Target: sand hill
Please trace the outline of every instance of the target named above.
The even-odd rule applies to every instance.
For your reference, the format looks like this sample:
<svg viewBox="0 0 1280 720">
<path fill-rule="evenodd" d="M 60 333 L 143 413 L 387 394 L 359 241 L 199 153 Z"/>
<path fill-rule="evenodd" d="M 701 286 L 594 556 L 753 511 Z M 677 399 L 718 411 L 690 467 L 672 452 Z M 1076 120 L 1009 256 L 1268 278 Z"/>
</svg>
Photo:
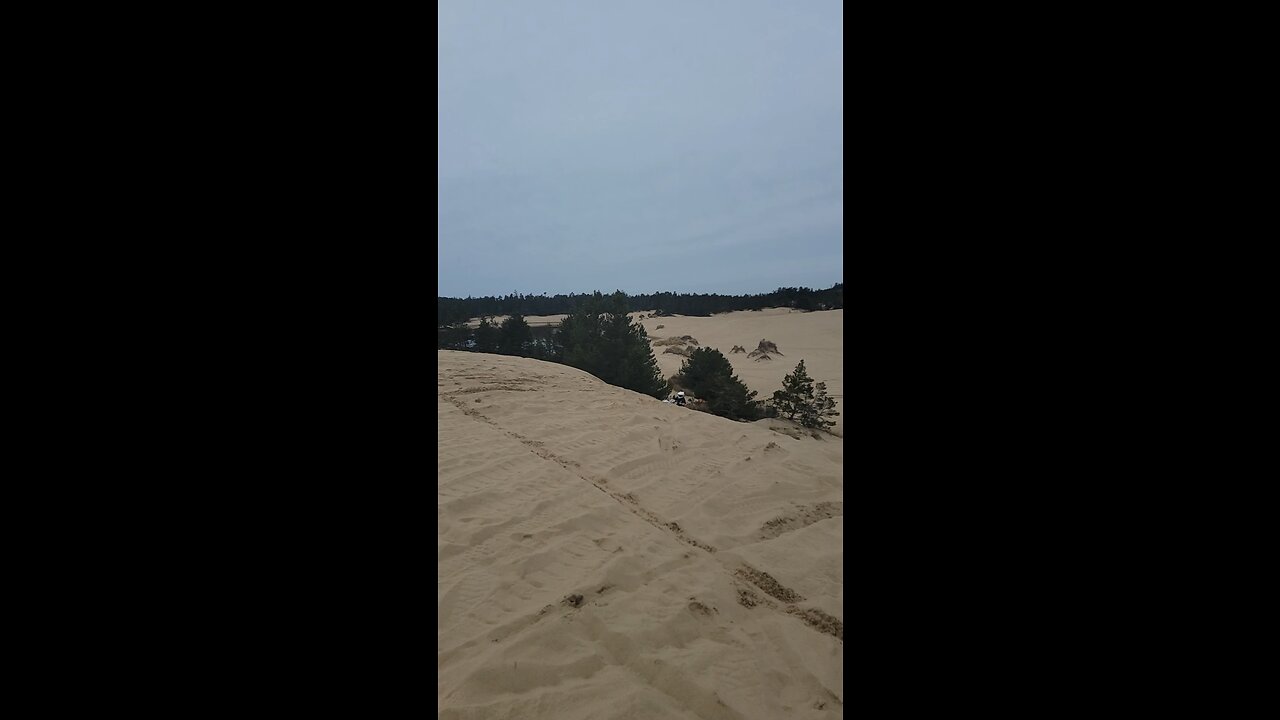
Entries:
<svg viewBox="0 0 1280 720">
<path fill-rule="evenodd" d="M 631 318 L 640 322 L 654 343 L 652 351 L 665 378 L 678 372 L 689 350 L 695 347 L 717 348 L 729 361 L 735 372 L 748 388 L 758 392 L 757 400 L 769 399 L 774 391 L 782 389 L 783 376 L 792 372 L 799 361 L 804 358 L 808 374 L 817 382 L 826 382 L 829 396 L 835 399 L 838 413 L 832 432 L 843 437 L 846 410 L 843 401 L 843 310 L 803 312 L 785 308 L 771 308 L 760 311 L 738 311 L 706 317 L 671 316 L 647 317 L 652 311 L 637 311 L 629 314 Z M 754 351 L 762 339 L 776 344 L 783 354 L 761 363 L 747 354 L 731 352 L 735 344 Z M 567 315 L 525 316 L 531 327 L 549 327 L 559 324 Z M 669 352 L 673 346 L 660 344 L 682 336 L 689 336 L 697 339 L 697 344 L 674 345 L 676 349 L 684 347 L 686 352 Z M 478 326 L 479 318 L 470 320 L 471 327 Z M 498 316 L 494 322 L 501 322 L 507 316 Z"/>
<path fill-rule="evenodd" d="M 741 423 L 681 408 L 606 384 L 575 368 L 518 357 L 438 351 L 438 716 L 444 718 L 605 719 L 609 718 L 750 719 L 843 717 L 843 439 L 773 432 L 776 421 Z M 792 359 L 805 354 L 777 334 L 738 338 L 738 345 L 769 337 Z M 711 319 L 661 318 L 667 324 Z M 669 334 L 705 335 L 686 328 Z"/>
<path fill-rule="evenodd" d="M 805 360 L 807 373 L 816 381 L 826 382 L 829 396 L 836 398 L 836 409 L 840 414 L 832 431 L 843 437 L 846 410 L 843 401 L 843 310 L 801 312 L 783 308 L 773 308 L 760 311 L 740 311 L 705 317 L 670 316 L 639 319 L 652 340 L 688 335 L 697 339 L 700 347 L 717 348 L 729 361 L 737 375 L 750 389 L 758 392 L 757 399 L 769 399 L 775 390 L 781 390 L 784 376 L 792 372 L 801 359 Z M 735 344 L 754 351 L 762 339 L 774 342 L 783 354 L 760 363 L 747 354 L 731 352 Z M 670 377 L 679 371 L 684 358 L 677 354 L 665 354 L 662 347 L 654 347 L 654 355 L 665 377 Z"/>
</svg>

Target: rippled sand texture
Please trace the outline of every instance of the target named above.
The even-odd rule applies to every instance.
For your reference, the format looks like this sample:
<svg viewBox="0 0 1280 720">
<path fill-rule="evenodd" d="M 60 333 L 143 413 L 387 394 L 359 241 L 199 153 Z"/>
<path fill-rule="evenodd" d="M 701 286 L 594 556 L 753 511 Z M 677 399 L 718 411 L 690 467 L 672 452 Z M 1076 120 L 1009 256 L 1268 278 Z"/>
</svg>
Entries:
<svg viewBox="0 0 1280 720">
<path fill-rule="evenodd" d="M 796 437 L 769 429 L 777 420 L 745 424 L 681 408 L 611 386 L 573 368 L 524 358 L 438 351 L 438 712 L 440 718 L 709 718 L 843 718 L 843 439 Z"/>
</svg>

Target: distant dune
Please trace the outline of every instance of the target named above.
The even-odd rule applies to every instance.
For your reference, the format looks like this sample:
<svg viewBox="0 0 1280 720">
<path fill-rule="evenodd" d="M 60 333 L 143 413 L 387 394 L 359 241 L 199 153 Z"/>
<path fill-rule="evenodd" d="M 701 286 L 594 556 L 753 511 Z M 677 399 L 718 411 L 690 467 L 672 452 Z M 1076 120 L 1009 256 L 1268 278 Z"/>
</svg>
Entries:
<svg viewBox="0 0 1280 720">
<path fill-rule="evenodd" d="M 557 315 L 537 316 L 524 316 L 525 322 L 532 327 L 551 326 L 559 325 L 568 315 L 564 314 Z M 511 316 L 505 315 L 500 315 L 491 317 L 491 323 L 500 324 Z M 465 324 L 471 328 L 478 328 L 481 320 L 478 318 L 472 318 Z M 633 314 L 634 317 L 639 314 Z"/>
<path fill-rule="evenodd" d="M 439 718 L 518 718 L 558 720 L 625 718 L 706 719 L 843 718 L 843 439 L 831 436 L 809 437 L 776 420 L 740 423 L 682 408 L 613 386 L 568 366 L 500 355 L 438 351 L 438 534 L 437 701 Z M 688 334 L 727 353 L 731 342 L 753 348 L 762 336 L 777 342 L 786 358 L 773 361 L 789 370 L 802 355 L 816 378 L 833 382 L 806 353 L 821 346 L 801 344 L 814 327 L 787 336 L 785 327 L 730 323 L 721 336 L 713 318 L 644 319 L 651 335 Z"/>
<path fill-rule="evenodd" d="M 845 416 L 843 397 L 843 310 L 805 312 L 784 308 L 771 308 L 758 311 L 740 311 L 704 317 L 681 316 L 646 318 L 653 311 L 640 311 L 629 314 L 644 326 L 652 341 L 686 335 L 694 337 L 701 347 L 712 347 L 724 354 L 747 387 L 758 392 L 757 399 L 769 399 L 775 390 L 781 390 L 784 376 L 792 372 L 799 360 L 805 359 L 807 373 L 817 382 L 826 382 L 828 394 L 836 400 L 837 417 L 832 432 L 843 437 Z M 743 346 L 749 353 L 763 339 L 776 343 L 783 355 L 757 361 L 742 353 L 729 353 L 735 345 Z M 670 377 L 679 371 L 684 358 L 678 354 L 666 353 L 663 346 L 655 346 L 654 355 L 665 377 Z M 566 315 L 527 316 L 525 321 L 534 327 L 552 326 L 562 321 Z M 479 326 L 479 318 L 470 320 L 471 327 Z M 507 316 L 500 316 L 494 320 L 500 323 Z"/>
<path fill-rule="evenodd" d="M 818 382 L 825 382 L 828 394 L 837 400 L 836 409 L 840 414 L 832 431 L 843 437 L 845 413 L 843 398 L 843 310 L 803 312 L 782 308 L 775 308 L 759 311 L 741 311 L 705 317 L 679 316 L 641 319 L 651 340 L 688 335 L 696 339 L 701 347 L 712 347 L 724 354 L 740 378 L 750 389 L 758 392 L 757 399 L 769 399 L 775 390 L 781 390 L 784 376 L 792 372 L 799 361 L 804 358 L 808 375 Z M 734 345 L 742 346 L 749 352 L 755 349 L 762 338 L 776 343 L 783 355 L 757 361 L 743 353 L 730 353 Z M 655 347 L 655 357 L 666 378 L 678 372 L 684 359 L 678 355 L 663 352 L 663 348 Z"/>
</svg>

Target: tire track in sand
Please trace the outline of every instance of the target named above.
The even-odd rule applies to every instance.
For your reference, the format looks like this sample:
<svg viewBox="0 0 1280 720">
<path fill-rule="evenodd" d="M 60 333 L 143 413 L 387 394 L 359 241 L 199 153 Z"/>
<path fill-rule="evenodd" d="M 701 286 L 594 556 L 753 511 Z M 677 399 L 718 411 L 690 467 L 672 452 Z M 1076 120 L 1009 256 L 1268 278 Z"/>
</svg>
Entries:
<svg viewBox="0 0 1280 720">
<path fill-rule="evenodd" d="M 545 460 L 555 462 L 611 498 L 629 511 L 665 533 L 672 535 L 681 542 L 709 553 L 716 553 L 716 548 L 688 535 L 676 522 L 666 522 L 654 513 L 640 505 L 632 494 L 615 492 L 606 487 L 607 483 L 603 478 L 593 478 L 580 472 L 581 464 L 574 460 L 562 457 L 546 449 L 541 442 L 532 440 L 518 433 L 508 430 L 498 423 L 472 408 L 453 394 L 439 395 L 454 405 L 466 415 L 477 421 L 486 423 L 521 443 L 532 453 Z"/>
<path fill-rule="evenodd" d="M 710 553 L 715 553 L 716 549 L 691 537 L 675 522 L 667 522 L 641 505 L 631 493 L 619 493 L 608 489 L 603 478 L 595 479 L 579 472 L 581 465 L 577 461 L 562 457 L 546 449 L 543 442 L 531 440 L 516 432 L 508 430 L 498 423 L 472 408 L 453 394 L 440 394 L 444 398 L 474 420 L 488 424 L 521 443 L 532 453 L 545 460 L 555 462 L 576 476 L 590 484 L 651 525 L 687 544 Z M 795 616 L 816 631 L 831 635 L 843 643 L 843 622 L 816 608 L 803 608 L 794 603 L 805 600 L 797 592 L 780 584 L 771 576 L 744 564 L 730 573 L 740 581 L 745 582 L 784 603 L 781 612 Z M 752 599 L 754 594 L 749 590 L 739 596 L 740 603 L 750 608 L 760 603 L 775 611 L 779 610 L 773 602 L 758 603 Z M 496 387 L 491 389 L 500 390 L 506 388 Z"/>
</svg>

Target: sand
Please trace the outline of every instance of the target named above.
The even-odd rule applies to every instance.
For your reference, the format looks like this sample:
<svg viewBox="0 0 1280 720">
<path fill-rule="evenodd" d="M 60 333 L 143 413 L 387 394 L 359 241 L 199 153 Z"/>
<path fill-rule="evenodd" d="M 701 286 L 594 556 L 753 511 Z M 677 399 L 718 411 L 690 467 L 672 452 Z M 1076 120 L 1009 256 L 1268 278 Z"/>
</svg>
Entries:
<svg viewBox="0 0 1280 720">
<path fill-rule="evenodd" d="M 534 316 L 524 316 L 525 322 L 531 327 L 541 327 L 545 326 L 550 327 L 558 326 L 569 315 L 565 314 L 558 314 L 556 315 Z M 492 324 L 499 325 L 511 316 L 507 315 L 498 315 L 489 317 Z M 479 327 L 481 319 L 477 317 L 467 321 L 466 326 L 474 329 Z M 640 313 L 636 313 L 631 317 L 638 317 Z"/>
<path fill-rule="evenodd" d="M 771 398 L 774 391 L 782 389 L 783 376 L 793 372 L 800 359 L 805 360 L 807 374 L 817 382 L 826 382 L 828 395 L 836 400 L 836 424 L 830 431 L 842 437 L 844 433 L 843 381 L 843 310 L 805 312 L 784 308 L 771 308 L 758 311 L 739 311 L 706 317 L 677 316 L 654 318 L 644 317 L 653 311 L 639 311 L 628 314 L 644 326 L 651 342 L 686 335 L 698 340 L 699 346 L 717 348 L 730 362 L 739 378 L 751 390 L 757 391 L 759 400 Z M 665 351 L 666 346 L 651 346 L 659 367 L 667 379 L 678 372 L 685 358 Z M 758 361 L 742 353 L 730 353 L 734 345 L 743 346 L 749 354 L 763 338 L 776 343 L 782 355 Z M 558 325 L 567 315 L 526 316 L 526 322 L 532 327 Z M 469 323 L 473 328 L 479 325 L 479 318 L 473 318 Z M 494 321 L 499 323 L 508 316 L 498 316 Z"/>
<path fill-rule="evenodd" d="M 605 719 L 610 718 L 750 719 L 843 717 L 843 438 L 784 435 L 777 420 L 741 423 L 682 408 L 606 384 L 572 367 L 524 358 L 438 350 L 438 717 L 445 718 Z"/>
<path fill-rule="evenodd" d="M 836 400 L 837 418 L 831 432 L 843 436 L 845 410 L 843 404 L 843 310 L 804 312 L 781 308 L 758 311 L 740 311 L 705 317 L 678 316 L 640 319 L 652 341 L 686 335 L 696 338 L 700 347 L 712 347 L 724 354 L 743 383 L 750 389 L 758 392 L 757 400 L 771 398 L 774 390 L 781 390 L 784 376 L 793 372 L 798 362 L 804 359 L 807 374 L 817 382 L 825 382 L 828 394 Z M 678 372 L 685 358 L 664 351 L 666 346 L 653 346 L 654 356 L 666 378 Z M 730 353 L 734 345 L 742 346 L 750 354 L 763 338 L 773 342 L 784 355 L 758 361 L 744 353 Z"/>
</svg>

